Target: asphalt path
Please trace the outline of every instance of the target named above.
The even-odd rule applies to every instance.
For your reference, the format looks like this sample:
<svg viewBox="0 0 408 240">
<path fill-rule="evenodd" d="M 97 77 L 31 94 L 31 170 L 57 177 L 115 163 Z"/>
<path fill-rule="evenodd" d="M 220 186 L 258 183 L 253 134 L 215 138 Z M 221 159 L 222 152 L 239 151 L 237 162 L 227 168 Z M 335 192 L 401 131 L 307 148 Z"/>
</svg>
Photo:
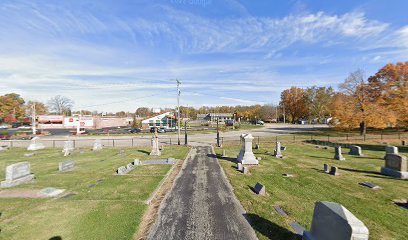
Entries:
<svg viewBox="0 0 408 240">
<path fill-rule="evenodd" d="M 245 211 L 235 197 L 231 187 L 227 181 L 223 171 L 213 153 L 212 146 L 197 146 L 193 147 L 192 152 L 179 176 L 176 180 L 172 189 L 163 202 L 160 208 L 159 214 L 154 225 L 152 227 L 148 239 L 156 240 L 173 239 L 192 239 L 196 240 L 207 239 L 244 239 L 249 240 L 257 238 L 253 229 L 244 217 Z"/>
</svg>

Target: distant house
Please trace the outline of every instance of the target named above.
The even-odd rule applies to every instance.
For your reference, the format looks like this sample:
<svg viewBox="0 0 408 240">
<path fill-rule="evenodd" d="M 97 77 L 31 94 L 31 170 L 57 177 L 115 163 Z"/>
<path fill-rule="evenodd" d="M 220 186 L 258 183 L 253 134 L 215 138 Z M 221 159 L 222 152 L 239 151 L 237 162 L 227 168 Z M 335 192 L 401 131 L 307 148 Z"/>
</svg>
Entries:
<svg viewBox="0 0 408 240">
<path fill-rule="evenodd" d="M 234 117 L 232 113 L 209 113 L 205 114 L 197 114 L 197 120 L 201 121 L 202 122 L 216 122 L 218 118 L 219 123 L 220 122 L 224 122 L 227 120 L 233 120 Z"/>
<path fill-rule="evenodd" d="M 148 118 L 142 121 L 142 128 L 144 129 L 153 128 L 151 127 L 166 128 L 173 128 L 176 126 L 177 122 L 176 123 L 176 118 L 172 112 L 165 112 L 167 113 L 163 113 L 150 118 Z"/>
</svg>

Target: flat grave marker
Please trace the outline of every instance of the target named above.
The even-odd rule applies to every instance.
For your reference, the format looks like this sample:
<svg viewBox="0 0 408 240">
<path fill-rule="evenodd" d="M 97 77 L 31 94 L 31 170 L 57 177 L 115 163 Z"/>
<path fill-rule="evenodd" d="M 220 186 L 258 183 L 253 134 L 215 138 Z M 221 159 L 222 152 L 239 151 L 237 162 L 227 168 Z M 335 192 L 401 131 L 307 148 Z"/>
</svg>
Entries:
<svg viewBox="0 0 408 240">
<path fill-rule="evenodd" d="M 256 183 L 256 184 L 254 188 L 255 193 L 262 196 L 266 195 L 266 191 L 265 186 L 259 183 Z"/>
</svg>

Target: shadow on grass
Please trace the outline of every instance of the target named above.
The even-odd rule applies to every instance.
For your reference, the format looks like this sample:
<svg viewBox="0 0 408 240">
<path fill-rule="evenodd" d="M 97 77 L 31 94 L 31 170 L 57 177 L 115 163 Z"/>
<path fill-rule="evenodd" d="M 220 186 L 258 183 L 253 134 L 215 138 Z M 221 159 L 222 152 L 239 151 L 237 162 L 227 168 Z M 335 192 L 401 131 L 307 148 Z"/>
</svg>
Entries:
<svg viewBox="0 0 408 240">
<path fill-rule="evenodd" d="M 364 175 L 366 176 L 375 178 L 386 179 L 390 180 L 403 181 L 407 181 L 408 183 L 408 180 L 404 179 L 396 178 L 390 176 L 386 176 L 379 173 L 377 174 L 379 175 Z"/>
<path fill-rule="evenodd" d="M 334 158 L 326 157 L 317 156 L 311 155 L 304 155 L 307 157 L 316 158 L 323 159 L 332 160 L 336 160 Z"/>
<path fill-rule="evenodd" d="M 145 150 L 137 150 L 138 152 L 143 153 L 148 155 L 151 153 Z"/>
<path fill-rule="evenodd" d="M 339 167 L 340 170 L 351 172 L 365 173 L 367 174 L 382 175 L 379 172 L 371 171 L 362 170 L 354 169 Z"/>
<path fill-rule="evenodd" d="M 55 237 L 52 237 L 48 240 L 62 240 L 62 237 L 58 236 L 53 236 Z"/>
<path fill-rule="evenodd" d="M 244 215 L 244 216 L 254 229 L 256 231 L 260 233 L 270 239 L 300 240 L 301 236 L 294 233 L 271 222 L 270 221 L 255 214 L 249 213 L 245 214 Z"/>
<path fill-rule="evenodd" d="M 213 158 L 217 158 L 221 160 L 225 160 L 231 162 L 236 163 L 236 158 L 226 157 L 222 157 L 221 155 L 217 154 L 207 154 L 208 157 Z"/>
</svg>

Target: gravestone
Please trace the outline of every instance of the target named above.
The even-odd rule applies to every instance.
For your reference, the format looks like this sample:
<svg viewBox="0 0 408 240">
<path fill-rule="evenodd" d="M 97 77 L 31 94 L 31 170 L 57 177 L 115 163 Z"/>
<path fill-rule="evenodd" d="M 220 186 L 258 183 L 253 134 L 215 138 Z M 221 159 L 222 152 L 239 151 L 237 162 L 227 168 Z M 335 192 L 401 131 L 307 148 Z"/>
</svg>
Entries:
<svg viewBox="0 0 408 240">
<path fill-rule="evenodd" d="M 75 149 L 74 146 L 74 142 L 71 140 L 66 141 L 64 142 L 64 146 L 62 152 L 65 152 L 65 150 L 72 151 Z"/>
<path fill-rule="evenodd" d="M 255 187 L 254 188 L 255 193 L 259 195 L 263 196 L 267 193 L 266 192 L 265 186 L 259 183 L 256 183 Z"/>
<path fill-rule="evenodd" d="M 342 155 L 341 146 L 336 146 L 335 149 L 335 154 L 334 159 L 339 160 L 345 160 L 345 159 Z"/>
<path fill-rule="evenodd" d="M 126 167 L 128 171 L 132 170 L 134 167 L 133 163 L 129 163 L 129 165 L 128 163 Z"/>
<path fill-rule="evenodd" d="M 9 149 L 9 147 L 7 146 L 0 146 L 0 151 L 5 151 Z"/>
<path fill-rule="evenodd" d="M 279 158 L 283 156 L 281 152 L 281 144 L 280 142 L 276 142 L 276 149 L 274 151 L 274 155 L 275 157 L 279 157 Z"/>
<path fill-rule="evenodd" d="M 24 156 L 26 157 L 30 157 L 34 156 L 34 153 L 25 153 Z"/>
<path fill-rule="evenodd" d="M 167 163 L 170 164 L 175 164 L 176 163 L 176 159 L 174 158 L 167 158 Z"/>
<path fill-rule="evenodd" d="M 243 171 L 243 167 L 242 163 L 237 163 L 237 167 L 238 171 Z"/>
<path fill-rule="evenodd" d="M 226 152 L 226 150 L 223 150 L 222 157 L 227 157 Z"/>
<path fill-rule="evenodd" d="M 40 194 L 45 195 L 47 197 L 55 197 L 63 193 L 64 191 L 65 193 L 65 189 L 58 189 L 50 187 L 46 187 L 48 188 L 44 188 L 40 190 Z"/>
<path fill-rule="evenodd" d="M 286 147 L 285 146 L 281 146 L 281 151 L 286 151 Z"/>
<path fill-rule="evenodd" d="M 154 136 L 153 136 L 151 141 L 152 149 L 151 153 L 149 154 L 152 156 L 161 156 L 161 153 L 159 147 L 159 139 L 157 135 L 157 132 L 155 132 Z"/>
<path fill-rule="evenodd" d="M 260 149 L 260 145 L 258 144 L 256 144 L 255 149 L 258 150 Z"/>
<path fill-rule="evenodd" d="M 337 203 L 331 202 L 316 202 L 313 215 L 311 230 L 309 231 L 304 231 L 302 240 L 369 240 L 369 231 L 362 221 L 361 221 L 356 217 L 348 210 L 343 206 Z"/>
<path fill-rule="evenodd" d="M 329 173 L 329 166 L 326 164 L 324 164 L 324 172 Z"/>
<path fill-rule="evenodd" d="M 385 157 L 385 166 L 381 168 L 381 174 L 398 178 L 403 179 L 408 179 L 407 158 L 404 156 L 398 154 L 388 153 L 387 153 Z"/>
<path fill-rule="evenodd" d="M 256 157 L 257 160 L 260 161 L 263 159 L 260 157 Z"/>
<path fill-rule="evenodd" d="M 126 167 L 122 166 L 118 168 L 116 172 L 118 176 L 119 175 L 123 175 L 127 173 L 128 172 Z"/>
<path fill-rule="evenodd" d="M 46 147 L 40 142 L 40 138 L 39 137 L 35 137 L 31 139 L 30 144 L 27 149 L 29 151 L 33 151 L 43 149 Z"/>
<path fill-rule="evenodd" d="M 363 182 L 359 183 L 359 184 L 365 187 L 370 188 L 374 190 L 381 189 L 381 187 L 375 184 L 368 182 Z"/>
<path fill-rule="evenodd" d="M 282 173 L 283 177 L 293 177 L 293 175 L 288 173 L 283 173 L 283 175 Z"/>
<path fill-rule="evenodd" d="M 243 171 L 242 169 L 243 173 L 244 175 L 245 173 L 245 175 L 249 173 L 249 168 L 247 167 L 243 167 Z"/>
<path fill-rule="evenodd" d="M 350 145 L 350 150 L 348 154 L 353 155 L 359 156 L 363 156 L 361 147 L 360 146 L 352 145 L 351 147 Z"/>
<path fill-rule="evenodd" d="M 30 162 L 20 162 L 7 166 L 6 169 L 6 180 L 1 182 L 1 187 L 4 188 L 11 187 L 32 181 L 34 178 L 34 174 L 31 174 Z"/>
<path fill-rule="evenodd" d="M 329 174 L 336 176 L 338 176 L 339 175 L 338 170 L 338 168 L 334 166 L 332 166 L 330 170 Z"/>
<path fill-rule="evenodd" d="M 73 169 L 75 166 L 75 161 L 73 160 L 69 160 L 61 162 L 59 164 L 59 171 L 62 172 L 73 170 Z"/>
<path fill-rule="evenodd" d="M 242 163 L 244 165 L 258 165 L 259 163 L 252 151 L 252 140 L 254 139 L 252 135 L 250 134 L 243 134 L 239 137 L 241 138 L 242 146 L 239 154 L 237 158 L 237 161 Z"/>
<path fill-rule="evenodd" d="M 140 160 L 138 159 L 134 159 L 133 164 L 135 166 L 141 165 L 140 164 Z"/>
<path fill-rule="evenodd" d="M 239 171 L 243 171 L 243 167 L 242 163 L 237 163 L 237 168 Z"/>
<path fill-rule="evenodd" d="M 388 154 L 398 154 L 398 147 L 392 146 L 387 146 L 385 149 L 386 155 L 384 157 L 384 161 L 386 156 Z"/>
<path fill-rule="evenodd" d="M 402 146 L 405 146 L 406 144 L 406 140 L 402 140 L 401 143 Z"/>
<path fill-rule="evenodd" d="M 96 139 L 93 144 L 93 146 L 92 150 L 95 151 L 99 151 L 103 149 L 103 147 L 100 139 Z"/>
</svg>

